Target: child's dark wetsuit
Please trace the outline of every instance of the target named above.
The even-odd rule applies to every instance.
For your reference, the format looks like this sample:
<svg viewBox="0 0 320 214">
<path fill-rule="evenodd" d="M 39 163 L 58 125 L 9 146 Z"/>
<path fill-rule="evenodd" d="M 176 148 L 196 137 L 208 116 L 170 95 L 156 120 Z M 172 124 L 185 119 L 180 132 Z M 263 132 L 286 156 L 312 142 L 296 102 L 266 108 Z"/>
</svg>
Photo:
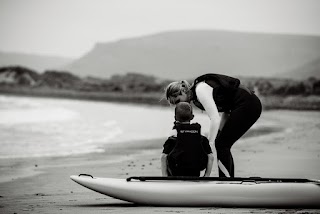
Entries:
<svg viewBox="0 0 320 214">
<path fill-rule="evenodd" d="M 164 145 L 163 153 L 168 155 L 168 172 L 169 176 L 200 176 L 200 172 L 206 168 L 208 159 L 207 153 L 208 154 L 212 153 L 212 151 L 207 138 L 201 135 L 201 126 L 197 123 L 192 124 L 188 123 L 177 123 L 174 128 L 177 130 L 177 137 L 169 137 Z"/>
<path fill-rule="evenodd" d="M 198 100 L 195 91 L 196 85 L 200 82 L 205 82 L 213 88 L 213 98 L 217 106 L 219 112 L 224 112 L 229 114 L 229 117 L 223 128 L 219 131 L 215 140 L 215 145 L 217 153 L 219 172 L 219 177 L 234 177 L 234 164 L 231 152 L 231 147 L 257 120 L 260 116 L 262 109 L 261 103 L 258 97 L 251 91 L 240 83 L 239 79 L 217 74 L 207 74 L 197 78 L 194 83 L 192 89 L 194 96 L 192 101 L 199 109 L 205 110 L 202 105 Z"/>
</svg>

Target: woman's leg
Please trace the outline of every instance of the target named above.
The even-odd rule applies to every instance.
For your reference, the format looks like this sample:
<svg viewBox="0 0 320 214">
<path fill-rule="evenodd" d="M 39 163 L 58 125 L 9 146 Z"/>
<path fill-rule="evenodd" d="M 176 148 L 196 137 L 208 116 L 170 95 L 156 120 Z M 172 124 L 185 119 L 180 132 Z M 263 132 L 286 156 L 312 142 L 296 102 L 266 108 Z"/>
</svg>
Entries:
<svg viewBox="0 0 320 214">
<path fill-rule="evenodd" d="M 248 98 L 245 103 L 234 110 L 230 114 L 230 116 L 223 128 L 219 133 L 215 141 L 215 145 L 217 153 L 218 164 L 219 172 L 219 177 L 234 177 L 234 165 L 233 158 L 231 152 L 231 148 L 234 143 L 255 123 L 260 116 L 261 112 L 261 104 L 259 99 L 255 95 L 251 95 L 249 100 Z"/>
</svg>

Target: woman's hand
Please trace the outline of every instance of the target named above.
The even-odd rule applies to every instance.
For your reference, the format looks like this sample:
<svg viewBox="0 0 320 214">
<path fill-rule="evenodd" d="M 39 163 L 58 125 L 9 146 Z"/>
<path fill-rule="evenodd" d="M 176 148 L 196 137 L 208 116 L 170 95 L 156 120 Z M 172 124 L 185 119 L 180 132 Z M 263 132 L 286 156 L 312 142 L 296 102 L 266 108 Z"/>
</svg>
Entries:
<svg viewBox="0 0 320 214">
<path fill-rule="evenodd" d="M 162 176 L 168 176 L 168 172 L 167 169 L 168 171 L 167 164 L 167 154 L 162 153 L 161 156 L 161 168 Z"/>
<path fill-rule="evenodd" d="M 214 160 L 214 156 L 211 152 L 209 155 L 208 153 L 208 159 L 207 166 L 205 172 L 204 177 L 209 177 L 211 173 L 213 165 Z"/>
</svg>

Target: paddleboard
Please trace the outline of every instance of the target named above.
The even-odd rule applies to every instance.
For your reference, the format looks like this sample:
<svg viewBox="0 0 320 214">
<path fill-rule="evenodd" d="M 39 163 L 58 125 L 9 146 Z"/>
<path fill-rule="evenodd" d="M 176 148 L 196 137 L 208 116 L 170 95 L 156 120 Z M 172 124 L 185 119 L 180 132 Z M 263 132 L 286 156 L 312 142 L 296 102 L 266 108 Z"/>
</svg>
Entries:
<svg viewBox="0 0 320 214">
<path fill-rule="evenodd" d="M 262 178 L 258 177 L 240 178 L 194 177 L 131 177 L 126 179 L 114 178 L 100 178 L 85 174 L 79 175 L 72 175 L 70 178 L 77 183 L 85 187 L 108 196 L 118 199 L 138 204 L 158 206 L 204 206 L 227 207 L 295 207 L 299 208 L 312 207 L 320 207 L 320 180 L 276 178 Z"/>
</svg>

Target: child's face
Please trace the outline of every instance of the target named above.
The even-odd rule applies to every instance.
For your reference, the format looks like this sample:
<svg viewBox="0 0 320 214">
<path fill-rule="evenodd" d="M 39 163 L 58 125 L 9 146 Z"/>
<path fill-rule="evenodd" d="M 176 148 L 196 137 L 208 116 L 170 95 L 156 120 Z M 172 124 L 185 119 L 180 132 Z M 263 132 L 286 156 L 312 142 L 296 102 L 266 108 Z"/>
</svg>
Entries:
<svg viewBox="0 0 320 214">
<path fill-rule="evenodd" d="M 182 91 L 181 92 L 178 96 L 177 96 L 173 98 L 173 102 L 174 104 L 178 104 L 180 102 L 187 102 L 189 103 L 190 101 L 188 96 L 187 93 L 186 93 Z"/>
</svg>

